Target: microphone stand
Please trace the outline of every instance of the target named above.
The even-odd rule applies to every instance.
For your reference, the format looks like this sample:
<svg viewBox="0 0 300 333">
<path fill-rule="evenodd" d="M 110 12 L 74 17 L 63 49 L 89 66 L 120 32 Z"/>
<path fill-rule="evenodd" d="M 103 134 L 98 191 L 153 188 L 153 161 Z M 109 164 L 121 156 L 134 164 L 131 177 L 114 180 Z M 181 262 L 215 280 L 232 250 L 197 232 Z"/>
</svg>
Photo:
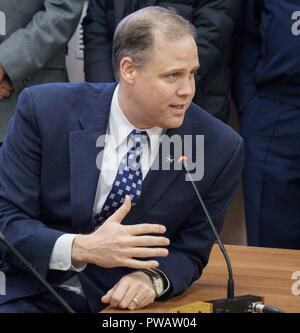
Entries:
<svg viewBox="0 0 300 333">
<path fill-rule="evenodd" d="M 66 302 L 51 286 L 32 266 L 19 252 L 16 248 L 5 239 L 4 235 L 0 232 L 0 242 L 4 244 L 28 269 L 41 283 L 55 298 L 62 306 L 68 313 L 75 313 L 75 312 Z"/>
<path fill-rule="evenodd" d="M 252 295 L 234 296 L 234 281 L 231 263 L 226 249 L 222 241 L 219 236 L 214 224 L 203 200 L 189 171 L 186 166 L 187 157 L 181 156 L 177 161 L 182 164 L 184 169 L 187 174 L 206 216 L 208 222 L 216 238 L 219 247 L 225 259 L 228 272 L 227 291 L 227 298 L 214 300 L 206 302 L 199 302 L 198 311 L 196 312 L 202 312 L 201 309 L 204 309 L 205 312 L 224 313 L 241 313 L 258 312 L 279 313 L 284 312 L 277 308 L 269 306 L 263 304 L 263 297 Z M 186 306 L 176 308 L 171 310 L 171 312 L 181 312 L 180 310 L 184 311 L 190 306 L 186 305 Z M 197 307 L 195 303 L 191 307 L 194 311 Z"/>
</svg>

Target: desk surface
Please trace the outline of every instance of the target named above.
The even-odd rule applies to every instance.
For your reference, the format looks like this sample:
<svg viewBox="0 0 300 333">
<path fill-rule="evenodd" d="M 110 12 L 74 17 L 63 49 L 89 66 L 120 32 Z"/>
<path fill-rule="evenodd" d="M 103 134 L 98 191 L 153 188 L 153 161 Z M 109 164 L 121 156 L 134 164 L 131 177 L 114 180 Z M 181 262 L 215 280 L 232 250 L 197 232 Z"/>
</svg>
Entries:
<svg viewBox="0 0 300 333">
<path fill-rule="evenodd" d="M 232 264 L 235 282 L 235 295 L 253 294 L 254 295 L 263 296 L 266 304 L 281 308 L 284 312 L 296 312 L 300 313 L 300 295 L 296 296 L 292 294 L 292 286 L 296 281 L 291 278 L 293 273 L 300 270 L 300 251 L 277 249 L 248 247 L 244 246 L 225 246 L 228 251 Z M 184 293 L 166 302 L 156 302 L 143 310 L 133 311 L 136 312 L 167 312 L 172 308 L 198 301 L 205 301 L 222 298 L 226 298 L 227 271 L 223 257 L 218 247 L 215 245 L 212 251 L 209 262 L 201 278 L 197 281 Z M 130 311 L 117 310 L 110 308 L 106 308 L 103 312 L 117 313 Z"/>
</svg>

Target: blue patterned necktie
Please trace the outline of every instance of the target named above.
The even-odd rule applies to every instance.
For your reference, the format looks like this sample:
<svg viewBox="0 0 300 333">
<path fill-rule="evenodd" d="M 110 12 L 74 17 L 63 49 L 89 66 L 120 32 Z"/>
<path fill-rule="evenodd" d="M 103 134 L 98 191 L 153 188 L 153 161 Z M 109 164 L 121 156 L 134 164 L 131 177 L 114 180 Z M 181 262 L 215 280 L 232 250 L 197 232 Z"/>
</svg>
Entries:
<svg viewBox="0 0 300 333">
<path fill-rule="evenodd" d="M 147 132 L 134 129 L 129 135 L 133 141 L 134 145 L 125 155 L 122 159 L 115 179 L 110 192 L 107 197 L 103 205 L 101 212 L 94 217 L 94 226 L 97 227 L 101 224 L 121 206 L 125 199 L 125 195 L 130 195 L 132 204 L 132 206 L 136 205 L 140 198 L 142 190 L 142 181 L 143 179 L 141 167 L 141 159 L 143 147 L 147 142 L 149 138 Z"/>
</svg>

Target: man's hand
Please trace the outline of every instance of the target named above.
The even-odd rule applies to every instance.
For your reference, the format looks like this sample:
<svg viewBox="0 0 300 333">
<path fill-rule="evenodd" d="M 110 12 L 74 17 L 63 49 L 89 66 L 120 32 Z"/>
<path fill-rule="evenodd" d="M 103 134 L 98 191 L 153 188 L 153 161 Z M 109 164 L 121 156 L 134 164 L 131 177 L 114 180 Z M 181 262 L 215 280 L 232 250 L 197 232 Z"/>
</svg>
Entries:
<svg viewBox="0 0 300 333">
<path fill-rule="evenodd" d="M 2 65 L 0 63 L 0 83 L 2 81 L 6 73 Z"/>
<path fill-rule="evenodd" d="M 89 235 L 78 235 L 74 240 L 72 250 L 72 261 L 73 265 L 77 265 L 81 263 L 88 263 L 107 268 L 118 267 L 126 267 L 138 269 L 149 269 L 158 267 L 159 263 L 155 260 L 150 260 L 146 261 L 133 258 L 144 258 L 162 256 L 168 256 L 168 250 L 160 247 L 168 246 L 170 243 L 169 239 L 159 236 L 150 236 L 146 234 L 161 234 L 167 230 L 163 225 L 153 224 L 121 225 L 122 221 L 131 209 L 131 203 L 130 196 L 126 196 L 124 203 L 112 216 L 107 219 L 103 225 L 99 227 L 96 231 Z"/>
<path fill-rule="evenodd" d="M 5 77 L 6 72 L 5 71 L 2 65 L 0 65 L 0 101 L 10 96 L 13 89 L 11 85 Z"/>
<path fill-rule="evenodd" d="M 2 99 L 7 98 L 11 95 L 13 89 L 10 83 L 4 78 L 1 82 L 0 80 L 0 100 L 4 100 Z"/>
<path fill-rule="evenodd" d="M 110 305 L 116 308 L 134 310 L 141 309 L 154 302 L 156 295 L 152 283 L 150 279 L 145 273 L 141 272 L 135 272 L 124 276 L 120 281 L 101 298 L 102 302 Z"/>
</svg>

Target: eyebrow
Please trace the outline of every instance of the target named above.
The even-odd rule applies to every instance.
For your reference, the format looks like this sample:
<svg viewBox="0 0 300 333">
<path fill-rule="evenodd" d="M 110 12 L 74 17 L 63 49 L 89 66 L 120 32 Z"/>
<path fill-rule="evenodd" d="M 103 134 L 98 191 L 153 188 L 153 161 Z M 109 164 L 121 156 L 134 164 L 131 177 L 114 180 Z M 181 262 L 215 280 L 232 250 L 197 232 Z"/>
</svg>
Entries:
<svg viewBox="0 0 300 333">
<path fill-rule="evenodd" d="M 186 69 L 184 68 L 175 68 L 165 71 L 165 74 L 169 73 L 176 72 L 184 71 Z M 193 71 L 198 70 L 200 67 L 200 65 L 195 66 L 192 70 Z"/>
</svg>

